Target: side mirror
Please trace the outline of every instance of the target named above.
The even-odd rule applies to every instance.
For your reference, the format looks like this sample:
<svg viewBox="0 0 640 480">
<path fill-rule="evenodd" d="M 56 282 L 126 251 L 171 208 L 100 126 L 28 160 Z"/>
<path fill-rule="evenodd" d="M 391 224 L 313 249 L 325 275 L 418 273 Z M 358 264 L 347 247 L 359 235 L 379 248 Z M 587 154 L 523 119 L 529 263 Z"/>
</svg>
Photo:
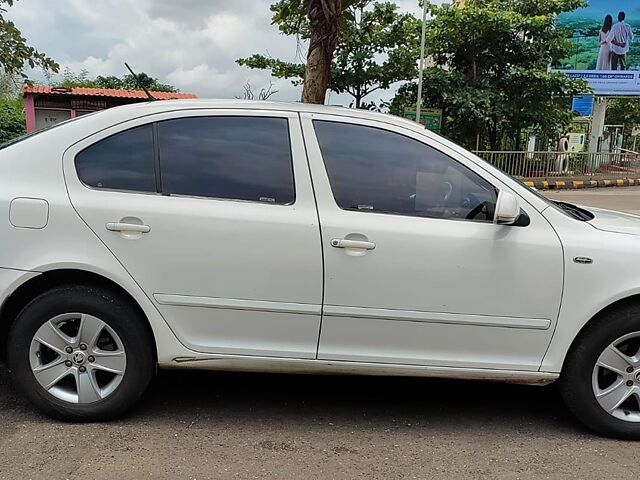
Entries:
<svg viewBox="0 0 640 480">
<path fill-rule="evenodd" d="M 513 193 L 501 189 L 498 194 L 495 211 L 494 220 L 494 224 L 509 225 L 515 223 L 520 215 L 521 210 L 519 200 Z"/>
</svg>

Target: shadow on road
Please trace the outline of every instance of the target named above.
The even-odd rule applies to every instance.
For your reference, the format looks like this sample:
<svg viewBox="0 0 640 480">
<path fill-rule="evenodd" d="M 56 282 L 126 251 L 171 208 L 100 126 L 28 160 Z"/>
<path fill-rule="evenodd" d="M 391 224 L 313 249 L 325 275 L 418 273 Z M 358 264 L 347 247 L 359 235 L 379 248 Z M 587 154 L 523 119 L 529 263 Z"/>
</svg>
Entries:
<svg viewBox="0 0 640 480">
<path fill-rule="evenodd" d="M 506 433 L 515 429 L 541 433 L 584 435 L 584 431 L 564 408 L 556 386 L 539 387 L 483 382 L 400 377 L 313 376 L 183 371 L 165 371 L 160 373 L 140 403 L 123 421 L 128 423 L 164 421 L 203 425 L 232 423 L 236 425 L 268 424 L 309 428 L 326 425 L 375 430 L 380 429 L 427 426 L 432 430 L 454 431 L 475 429 Z M 12 389 L 6 371 L 0 374 L 0 413 L 7 421 L 12 417 L 36 417 L 46 422 Z"/>
</svg>

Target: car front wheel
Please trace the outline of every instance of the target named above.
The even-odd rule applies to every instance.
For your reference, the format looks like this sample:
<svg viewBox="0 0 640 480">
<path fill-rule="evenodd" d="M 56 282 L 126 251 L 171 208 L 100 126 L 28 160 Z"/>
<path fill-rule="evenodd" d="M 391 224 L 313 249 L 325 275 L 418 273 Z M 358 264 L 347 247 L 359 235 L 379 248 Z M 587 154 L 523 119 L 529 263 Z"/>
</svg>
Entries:
<svg viewBox="0 0 640 480">
<path fill-rule="evenodd" d="M 588 427 L 603 435 L 615 438 L 640 440 L 640 306 L 627 305 L 606 313 L 582 332 L 569 353 L 563 369 L 561 381 L 561 391 L 568 408 Z"/>
<path fill-rule="evenodd" d="M 151 336 L 145 319 L 129 302 L 111 290 L 77 285 L 57 288 L 43 293 L 25 307 L 16 319 L 10 332 L 8 353 L 9 367 L 15 384 L 41 411 L 55 418 L 71 421 L 100 421 L 115 418 L 133 406 L 148 386 L 154 372 L 154 353 Z"/>
</svg>

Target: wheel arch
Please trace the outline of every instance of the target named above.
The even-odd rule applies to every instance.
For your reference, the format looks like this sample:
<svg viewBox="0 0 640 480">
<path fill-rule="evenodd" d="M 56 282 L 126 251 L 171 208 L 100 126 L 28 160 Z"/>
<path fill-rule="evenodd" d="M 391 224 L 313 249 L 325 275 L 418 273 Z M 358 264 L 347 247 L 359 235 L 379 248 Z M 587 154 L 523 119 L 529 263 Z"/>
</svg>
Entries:
<svg viewBox="0 0 640 480">
<path fill-rule="evenodd" d="M 594 324 L 596 324 L 601 318 L 618 309 L 623 308 L 628 305 L 634 305 L 632 304 L 640 305 L 640 293 L 636 293 L 616 300 L 604 307 L 595 314 L 582 326 L 574 337 L 562 360 L 562 368 L 563 368 L 571 351 L 573 351 L 577 343 L 581 341 L 582 337 L 587 334 Z"/>
<path fill-rule="evenodd" d="M 0 361 L 6 362 L 6 348 L 10 329 L 22 309 L 40 294 L 53 288 L 65 285 L 84 285 L 105 288 L 120 296 L 134 307 L 145 321 L 145 325 L 150 336 L 154 341 L 152 342 L 154 355 L 157 361 L 158 355 L 154 332 L 147 316 L 138 301 L 124 288 L 114 281 L 100 274 L 81 269 L 68 268 L 46 271 L 28 280 L 20 285 L 8 296 L 0 307 Z"/>
</svg>

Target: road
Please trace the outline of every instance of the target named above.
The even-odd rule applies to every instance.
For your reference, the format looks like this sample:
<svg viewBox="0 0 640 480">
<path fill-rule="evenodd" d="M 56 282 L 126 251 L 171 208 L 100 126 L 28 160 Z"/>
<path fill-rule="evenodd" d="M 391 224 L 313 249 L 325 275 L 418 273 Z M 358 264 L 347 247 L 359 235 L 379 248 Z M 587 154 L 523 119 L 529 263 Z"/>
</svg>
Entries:
<svg viewBox="0 0 640 480">
<path fill-rule="evenodd" d="M 587 206 L 591 206 L 623 211 L 640 215 L 640 187 L 608 187 L 606 188 L 571 190 L 545 191 L 544 194 L 553 199 Z"/>
<path fill-rule="evenodd" d="M 161 372 L 147 395 L 127 418 L 113 423 L 77 425 L 58 423 L 42 417 L 15 393 L 4 372 L 0 372 L 0 479 L 119 479 L 234 479 L 238 478 L 337 479 L 476 479 L 626 479 L 637 478 L 640 468 L 637 459 L 637 444 L 604 439 L 590 434 L 571 417 L 561 402 L 555 386 L 535 387 L 475 382 L 401 378 L 266 375 L 205 372 Z M 549 196 L 577 203 L 640 212 L 640 188 L 611 189 L 550 192 Z"/>
</svg>

